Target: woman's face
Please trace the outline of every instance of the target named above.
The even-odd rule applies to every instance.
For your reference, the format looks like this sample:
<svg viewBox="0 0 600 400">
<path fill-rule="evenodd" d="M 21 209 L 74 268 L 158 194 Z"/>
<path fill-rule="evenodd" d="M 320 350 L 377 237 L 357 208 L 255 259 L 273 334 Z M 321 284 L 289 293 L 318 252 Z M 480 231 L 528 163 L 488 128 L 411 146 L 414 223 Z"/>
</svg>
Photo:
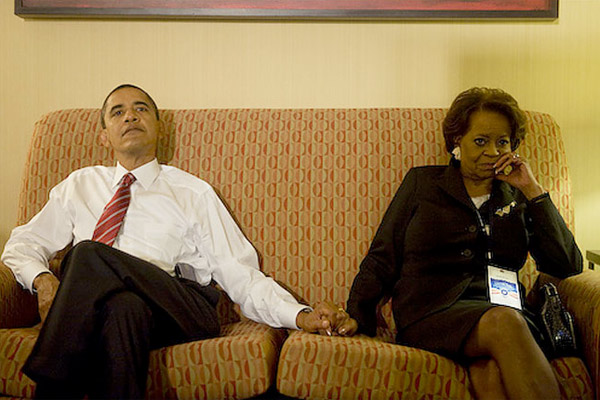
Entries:
<svg viewBox="0 0 600 400">
<path fill-rule="evenodd" d="M 499 159 L 501 155 L 511 151 L 511 146 L 510 142 L 511 134 L 511 129 L 508 119 L 500 113 L 484 110 L 480 110 L 472 113 L 469 121 L 470 122 L 468 131 L 460 138 L 459 145 L 461 152 L 461 172 L 463 176 L 475 180 L 483 180 L 493 178 L 495 175 L 494 163 Z"/>
</svg>

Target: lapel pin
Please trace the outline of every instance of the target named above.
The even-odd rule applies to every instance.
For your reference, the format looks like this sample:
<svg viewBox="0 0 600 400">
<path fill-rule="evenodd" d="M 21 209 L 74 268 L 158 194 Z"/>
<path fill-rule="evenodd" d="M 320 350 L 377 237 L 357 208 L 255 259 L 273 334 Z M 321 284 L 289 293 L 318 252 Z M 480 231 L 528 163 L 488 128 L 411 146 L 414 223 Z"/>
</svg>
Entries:
<svg viewBox="0 0 600 400">
<path fill-rule="evenodd" d="M 513 200 L 512 202 L 505 206 L 496 210 L 495 214 L 501 217 L 505 216 L 503 215 L 508 215 L 516 205 L 516 201 Z"/>
</svg>

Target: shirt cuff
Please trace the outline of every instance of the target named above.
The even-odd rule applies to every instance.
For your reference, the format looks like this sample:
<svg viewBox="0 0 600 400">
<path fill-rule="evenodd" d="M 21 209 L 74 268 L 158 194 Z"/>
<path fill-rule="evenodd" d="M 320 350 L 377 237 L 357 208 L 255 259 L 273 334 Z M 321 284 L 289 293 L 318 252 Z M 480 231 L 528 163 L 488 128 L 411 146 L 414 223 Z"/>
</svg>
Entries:
<svg viewBox="0 0 600 400">
<path fill-rule="evenodd" d="M 28 289 L 32 293 L 37 293 L 33 286 L 33 281 L 40 275 L 44 273 L 52 273 L 49 269 L 43 266 L 36 264 L 32 264 L 21 269 L 20 274 L 20 282 L 24 288 Z"/>
<path fill-rule="evenodd" d="M 298 314 L 303 310 L 308 308 L 312 310 L 311 308 L 305 305 L 297 303 L 283 303 L 281 311 L 281 320 L 282 326 L 289 329 L 293 329 L 300 330 L 300 329 L 296 324 L 296 319 Z"/>
</svg>

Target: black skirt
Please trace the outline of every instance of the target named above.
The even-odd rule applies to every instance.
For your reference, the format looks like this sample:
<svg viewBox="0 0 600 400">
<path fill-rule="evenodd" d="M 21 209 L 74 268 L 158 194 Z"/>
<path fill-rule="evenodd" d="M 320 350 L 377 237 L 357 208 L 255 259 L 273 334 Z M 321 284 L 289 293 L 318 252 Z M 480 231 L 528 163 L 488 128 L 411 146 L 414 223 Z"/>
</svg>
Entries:
<svg viewBox="0 0 600 400">
<path fill-rule="evenodd" d="M 487 282 L 485 274 L 474 279 L 458 300 L 450 307 L 431 314 L 399 331 L 397 338 L 399 344 L 422 349 L 433 352 L 452 359 L 467 365 L 468 361 L 463 354 L 463 347 L 467 338 L 485 312 L 498 305 L 490 303 L 487 296 Z M 535 322 L 535 314 L 525 308 L 520 312 L 525 319 L 534 338 L 543 351 L 547 354 L 548 346 L 540 330 Z"/>
</svg>

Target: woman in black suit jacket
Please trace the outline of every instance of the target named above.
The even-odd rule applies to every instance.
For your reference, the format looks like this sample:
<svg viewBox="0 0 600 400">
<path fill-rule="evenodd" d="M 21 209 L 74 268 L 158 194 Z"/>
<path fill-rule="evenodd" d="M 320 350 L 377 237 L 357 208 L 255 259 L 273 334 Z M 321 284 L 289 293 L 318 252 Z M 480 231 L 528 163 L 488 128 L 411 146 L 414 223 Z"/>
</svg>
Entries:
<svg viewBox="0 0 600 400">
<path fill-rule="evenodd" d="M 443 128 L 447 149 L 453 155 L 450 165 L 413 168 L 408 172 L 387 211 L 352 286 L 347 309 L 349 317 L 340 319 L 335 327 L 338 334 L 349 335 L 359 332 L 374 335 L 376 327 L 376 307 L 382 298 L 391 296 L 395 321 L 398 329 L 397 342 L 442 354 L 467 365 L 476 396 L 480 398 L 560 398 L 558 386 L 549 363 L 536 341 L 531 322 L 516 308 L 490 303 L 487 277 L 488 265 L 500 266 L 505 270 L 518 271 L 525 262 L 528 252 L 532 254 L 540 271 L 562 278 L 581 272 L 582 257 L 573 237 L 548 195 L 534 177 L 528 164 L 515 152 L 525 134 L 525 116 L 512 96 L 498 89 L 473 88 L 462 93 L 455 99 L 444 121 Z"/>
</svg>

